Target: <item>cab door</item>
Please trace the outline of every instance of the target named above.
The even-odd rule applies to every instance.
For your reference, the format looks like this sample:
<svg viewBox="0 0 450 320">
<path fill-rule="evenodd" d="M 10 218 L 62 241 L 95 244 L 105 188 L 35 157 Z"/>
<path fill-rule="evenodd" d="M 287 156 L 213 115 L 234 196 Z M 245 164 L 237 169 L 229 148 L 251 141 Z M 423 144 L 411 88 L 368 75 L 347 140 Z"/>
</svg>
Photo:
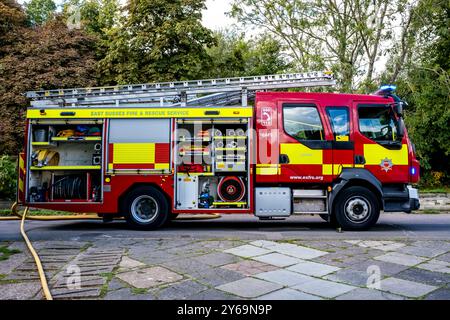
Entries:
<svg viewBox="0 0 450 320">
<path fill-rule="evenodd" d="M 354 107 L 355 113 L 353 118 L 356 125 L 354 132 L 355 138 L 355 160 L 358 155 L 364 159 L 363 167 L 368 170 L 382 183 L 407 183 L 409 178 L 409 165 L 408 149 L 406 137 L 399 137 L 397 133 L 397 118 L 390 105 L 371 101 L 354 101 Z"/>
<path fill-rule="evenodd" d="M 256 144 L 257 146 L 253 151 L 256 157 L 256 182 L 273 184 L 278 182 L 279 169 L 278 128 L 278 115 L 276 103 L 271 99 L 266 99 L 268 100 L 256 101 L 256 119 L 255 123 L 256 133 Z"/>
<path fill-rule="evenodd" d="M 354 166 L 354 146 L 353 137 L 351 134 L 352 130 L 350 111 L 347 106 L 326 106 L 326 111 L 327 117 L 333 134 L 332 151 L 332 164 L 333 162 L 332 173 L 334 179 L 341 174 L 343 169 L 348 167 L 350 168 Z M 363 161 L 357 158 L 356 162 Z"/>
<path fill-rule="evenodd" d="M 332 165 L 332 135 L 326 123 L 324 110 L 316 101 L 300 102 L 279 102 L 279 119 L 278 123 L 279 133 L 280 170 L 278 179 L 280 183 L 327 183 L 332 181 L 333 166 Z"/>
</svg>

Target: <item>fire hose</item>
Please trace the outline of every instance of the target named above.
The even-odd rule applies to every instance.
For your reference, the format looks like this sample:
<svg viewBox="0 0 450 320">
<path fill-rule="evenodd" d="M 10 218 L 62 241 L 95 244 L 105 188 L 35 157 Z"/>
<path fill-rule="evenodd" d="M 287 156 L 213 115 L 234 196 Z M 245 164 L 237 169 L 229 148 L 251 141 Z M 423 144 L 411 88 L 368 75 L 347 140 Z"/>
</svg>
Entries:
<svg viewBox="0 0 450 320">
<path fill-rule="evenodd" d="M 24 223 L 29 209 L 30 208 L 26 207 L 22 216 L 21 222 L 20 229 L 22 236 L 25 241 L 27 246 L 35 261 L 36 267 L 37 265 L 38 273 L 40 278 L 41 284 L 43 291 L 46 300 L 53 300 L 52 296 L 50 292 L 45 274 L 41 261 L 38 254 L 37 253 L 33 247 L 24 229 Z"/>
<path fill-rule="evenodd" d="M 38 254 L 37 253 L 27 235 L 24 228 L 25 221 L 26 219 L 33 220 L 47 221 L 62 220 L 69 220 L 102 219 L 97 215 L 89 214 L 82 214 L 71 216 L 57 215 L 59 216 L 38 216 L 40 217 L 27 216 L 30 207 L 25 207 L 24 211 L 22 215 L 18 212 L 17 207 L 18 205 L 16 201 L 11 208 L 11 212 L 16 216 L 12 217 L 0 217 L 0 221 L 3 220 L 21 220 L 20 228 L 21 234 L 26 244 L 28 249 L 32 255 L 36 264 L 40 280 L 44 295 L 47 300 L 54 300 L 49 289 L 48 284 L 42 264 Z M 218 214 L 211 214 L 207 215 L 197 215 L 182 217 L 179 218 L 179 220 L 189 220 L 212 219 L 218 218 L 221 216 Z"/>
</svg>

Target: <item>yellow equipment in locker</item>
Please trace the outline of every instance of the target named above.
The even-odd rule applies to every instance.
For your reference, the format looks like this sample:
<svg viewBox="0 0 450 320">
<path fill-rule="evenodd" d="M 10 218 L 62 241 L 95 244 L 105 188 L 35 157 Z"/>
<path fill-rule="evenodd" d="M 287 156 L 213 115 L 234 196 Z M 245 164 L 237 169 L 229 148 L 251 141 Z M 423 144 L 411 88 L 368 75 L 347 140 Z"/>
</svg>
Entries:
<svg viewBox="0 0 450 320">
<path fill-rule="evenodd" d="M 32 162 L 33 166 L 39 167 L 48 166 L 57 166 L 59 163 L 59 153 L 57 152 L 46 149 L 44 150 L 36 150 L 32 155 Z"/>
</svg>

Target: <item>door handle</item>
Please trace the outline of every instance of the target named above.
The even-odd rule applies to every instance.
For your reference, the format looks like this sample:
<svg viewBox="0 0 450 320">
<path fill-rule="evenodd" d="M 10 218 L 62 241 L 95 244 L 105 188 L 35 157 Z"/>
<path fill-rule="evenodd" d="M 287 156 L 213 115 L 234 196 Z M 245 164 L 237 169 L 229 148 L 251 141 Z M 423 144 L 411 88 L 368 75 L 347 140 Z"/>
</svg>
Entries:
<svg viewBox="0 0 450 320">
<path fill-rule="evenodd" d="M 362 155 L 355 155 L 355 164 L 365 164 L 366 162 L 365 157 Z"/>
<path fill-rule="evenodd" d="M 279 159 L 279 163 L 281 164 L 285 164 L 289 163 L 290 159 L 289 161 L 289 158 L 287 154 L 280 154 Z"/>
</svg>

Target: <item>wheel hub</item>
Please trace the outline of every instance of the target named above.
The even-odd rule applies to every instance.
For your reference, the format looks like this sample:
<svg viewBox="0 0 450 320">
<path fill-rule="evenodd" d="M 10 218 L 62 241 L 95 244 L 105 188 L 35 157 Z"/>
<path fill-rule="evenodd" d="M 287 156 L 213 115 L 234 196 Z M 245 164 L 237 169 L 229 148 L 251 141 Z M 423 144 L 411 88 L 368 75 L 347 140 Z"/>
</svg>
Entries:
<svg viewBox="0 0 450 320">
<path fill-rule="evenodd" d="M 141 223 L 149 223 L 156 219 L 158 215 L 159 208 L 158 204 L 154 198 L 148 195 L 142 195 L 133 200 L 131 207 L 131 211 L 133 218 L 137 221 Z"/>
<path fill-rule="evenodd" d="M 354 197 L 349 199 L 346 203 L 345 208 L 345 213 L 346 215 L 352 222 L 361 223 L 367 220 L 369 216 L 370 210 L 370 205 L 368 201 L 364 198 L 362 197 Z"/>
</svg>

